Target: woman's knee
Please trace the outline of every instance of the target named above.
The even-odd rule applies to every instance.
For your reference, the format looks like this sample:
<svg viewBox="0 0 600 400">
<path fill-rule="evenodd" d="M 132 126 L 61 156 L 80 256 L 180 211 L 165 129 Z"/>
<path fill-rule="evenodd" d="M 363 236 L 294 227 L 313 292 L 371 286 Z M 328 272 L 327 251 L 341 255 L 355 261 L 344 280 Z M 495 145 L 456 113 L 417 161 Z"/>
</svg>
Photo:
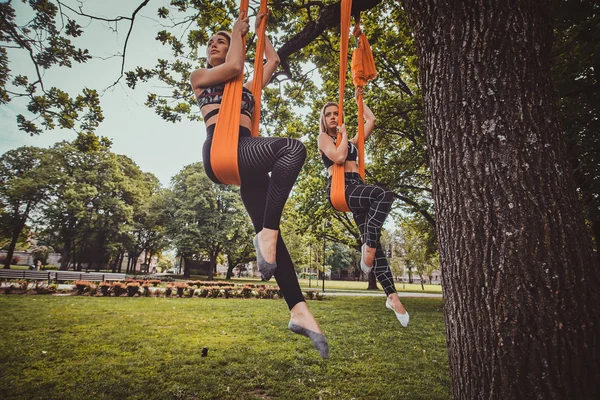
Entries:
<svg viewBox="0 0 600 400">
<path fill-rule="evenodd" d="M 392 202 L 394 197 L 394 193 L 390 191 L 381 187 L 377 186 L 376 198 L 380 201 L 385 202 Z"/>
<path fill-rule="evenodd" d="M 389 190 L 384 189 L 384 193 L 383 195 L 384 201 L 389 202 L 393 202 L 394 196 L 393 192 L 389 191 Z"/>
<path fill-rule="evenodd" d="M 289 149 L 290 154 L 292 155 L 294 159 L 300 159 L 303 163 L 305 159 L 307 154 L 305 145 L 300 140 L 294 139 L 288 139 L 290 140 Z"/>
</svg>

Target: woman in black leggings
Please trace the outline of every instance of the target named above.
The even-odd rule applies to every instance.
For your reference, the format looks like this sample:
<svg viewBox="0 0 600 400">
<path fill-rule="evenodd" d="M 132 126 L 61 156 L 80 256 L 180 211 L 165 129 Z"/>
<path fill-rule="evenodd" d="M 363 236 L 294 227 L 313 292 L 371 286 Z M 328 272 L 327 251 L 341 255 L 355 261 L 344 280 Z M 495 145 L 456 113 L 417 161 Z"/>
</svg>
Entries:
<svg viewBox="0 0 600 400">
<path fill-rule="evenodd" d="M 254 243 L 257 254 L 258 267 L 263 279 L 267 280 L 274 275 L 291 313 L 289 329 L 296 333 L 309 337 L 323 358 L 328 358 L 328 344 L 318 324 L 309 310 L 302 294 L 291 258 L 279 233 L 279 224 L 285 203 L 306 157 L 305 147 L 300 141 L 293 139 L 269 137 L 251 137 L 252 114 L 254 106 L 254 99 L 249 89 L 253 82 L 249 81 L 243 87 L 238 150 L 238 164 L 241 181 L 240 193 L 245 207 L 249 213 L 256 232 Z M 244 49 L 242 39 L 249 31 L 248 17 L 241 15 L 234 25 L 231 33 L 221 31 L 214 35 L 207 44 L 207 68 L 201 68 L 191 73 L 190 82 L 199 105 L 206 125 L 207 137 L 203 147 L 203 162 L 207 176 L 215 183 L 220 183 L 213 173 L 210 162 L 210 152 L 216 121 L 221 105 L 225 83 L 239 75 L 244 69 Z M 270 41 L 266 37 L 265 50 L 266 59 L 262 79 L 263 88 L 268 83 L 279 63 L 279 58 Z M 261 12 L 256 19 L 256 28 L 266 15 Z"/>
<path fill-rule="evenodd" d="M 365 184 L 358 172 L 358 163 L 357 136 L 349 140 L 344 125 L 338 127 L 338 103 L 327 102 L 322 110 L 320 120 L 320 133 L 318 139 L 318 146 L 329 176 L 327 190 L 329 196 L 331 191 L 331 177 L 334 163 L 344 165 L 345 183 L 345 198 L 361 234 L 363 244 L 361 248 L 361 269 L 368 275 L 372 270 L 387 295 L 386 306 L 394 311 L 402 326 L 407 326 L 409 319 L 409 315 L 400 301 L 393 280 L 388 261 L 381 247 L 380 240 L 381 229 L 391 209 L 393 198 L 392 193 L 378 186 Z M 363 101 L 365 124 L 364 136 L 366 140 L 375 127 L 375 116 Z M 341 144 L 336 148 L 337 132 L 341 132 Z"/>
</svg>

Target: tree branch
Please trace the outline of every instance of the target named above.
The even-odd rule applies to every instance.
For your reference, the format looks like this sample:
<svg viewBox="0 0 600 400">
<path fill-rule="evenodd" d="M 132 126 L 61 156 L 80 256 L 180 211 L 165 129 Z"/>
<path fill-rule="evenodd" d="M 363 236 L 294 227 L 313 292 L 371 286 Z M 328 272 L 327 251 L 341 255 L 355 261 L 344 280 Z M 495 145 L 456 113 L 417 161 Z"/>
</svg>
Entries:
<svg viewBox="0 0 600 400">
<path fill-rule="evenodd" d="M 7 23 L 5 25 L 6 31 L 10 34 L 11 38 L 17 42 L 21 47 L 27 49 L 30 57 L 35 68 L 38 79 L 33 85 L 39 83 L 43 91 L 45 91 L 44 88 L 43 81 L 39 67 L 36 60 L 32 49 L 27 42 L 23 40 L 23 39 L 15 29 L 13 25 Z M 3 20 L 6 17 L 3 15 Z"/>
<path fill-rule="evenodd" d="M 111 85 L 107 87 L 104 91 L 108 90 L 118 84 L 124 73 L 124 69 L 126 53 L 129 39 L 132 31 L 136 16 L 140 10 L 148 4 L 150 0 L 144 0 L 134 11 L 130 17 L 120 16 L 113 18 L 106 18 L 90 15 L 83 12 L 83 5 L 80 6 L 78 11 L 61 2 L 61 1 L 56 0 L 60 7 L 63 7 L 75 13 L 75 14 L 89 18 L 93 20 L 97 20 L 107 22 L 113 22 L 118 23 L 119 21 L 126 20 L 130 21 L 130 25 L 128 30 L 123 48 L 122 58 L 122 62 L 120 75 L 116 81 Z M 62 16 L 62 9 L 61 14 Z"/>
<path fill-rule="evenodd" d="M 310 2 L 322 8 L 316 21 L 308 23 L 303 30 L 298 33 L 285 43 L 278 51 L 282 67 L 290 77 L 291 75 L 288 60 L 291 55 L 301 50 L 308 45 L 327 29 L 337 27 L 340 23 L 340 2 L 326 6 L 319 2 Z M 363 11 L 376 7 L 383 0 L 355 0 L 352 5 L 352 16 Z"/>
</svg>

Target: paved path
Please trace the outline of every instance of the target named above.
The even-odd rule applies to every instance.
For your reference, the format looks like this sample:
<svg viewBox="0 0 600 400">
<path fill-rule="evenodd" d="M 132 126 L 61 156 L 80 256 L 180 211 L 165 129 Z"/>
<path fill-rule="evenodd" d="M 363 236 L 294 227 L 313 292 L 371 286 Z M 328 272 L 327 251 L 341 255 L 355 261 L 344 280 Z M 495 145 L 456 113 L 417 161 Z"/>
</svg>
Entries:
<svg viewBox="0 0 600 400">
<path fill-rule="evenodd" d="M 319 291 L 321 293 L 326 296 L 354 296 L 358 297 L 362 296 L 367 297 L 384 297 L 386 296 L 384 292 L 377 292 L 349 291 L 341 291 L 327 290 L 326 288 L 325 292 Z M 416 297 L 425 298 L 442 298 L 442 294 L 432 293 L 408 292 L 398 292 L 399 297 L 402 298 Z M 317 290 L 315 289 L 302 289 L 303 291 L 310 290 Z"/>
</svg>

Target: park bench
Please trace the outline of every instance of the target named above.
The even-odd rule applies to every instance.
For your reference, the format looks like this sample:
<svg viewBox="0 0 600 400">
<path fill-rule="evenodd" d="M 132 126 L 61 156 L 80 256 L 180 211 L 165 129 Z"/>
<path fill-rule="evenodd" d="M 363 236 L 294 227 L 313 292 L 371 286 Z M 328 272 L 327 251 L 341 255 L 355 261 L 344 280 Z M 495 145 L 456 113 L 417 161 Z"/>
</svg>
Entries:
<svg viewBox="0 0 600 400">
<path fill-rule="evenodd" d="M 14 279 L 37 280 L 45 280 L 49 282 L 53 281 L 58 282 L 82 280 L 87 281 L 120 281 L 125 280 L 126 274 L 122 273 L 81 272 L 73 271 L 38 271 L 24 270 L 0 269 L 0 279 Z"/>
<path fill-rule="evenodd" d="M 49 282 L 53 279 L 53 271 L 42 271 L 20 270 L 4 269 L 0 269 L 0 279 L 14 279 L 37 280 L 45 280 Z"/>
<path fill-rule="evenodd" d="M 126 274 L 122 273 L 109 273 L 95 272 L 61 271 L 52 271 L 54 282 L 65 281 L 77 281 L 77 280 L 94 282 L 95 281 L 120 281 L 125 280 Z"/>
</svg>

